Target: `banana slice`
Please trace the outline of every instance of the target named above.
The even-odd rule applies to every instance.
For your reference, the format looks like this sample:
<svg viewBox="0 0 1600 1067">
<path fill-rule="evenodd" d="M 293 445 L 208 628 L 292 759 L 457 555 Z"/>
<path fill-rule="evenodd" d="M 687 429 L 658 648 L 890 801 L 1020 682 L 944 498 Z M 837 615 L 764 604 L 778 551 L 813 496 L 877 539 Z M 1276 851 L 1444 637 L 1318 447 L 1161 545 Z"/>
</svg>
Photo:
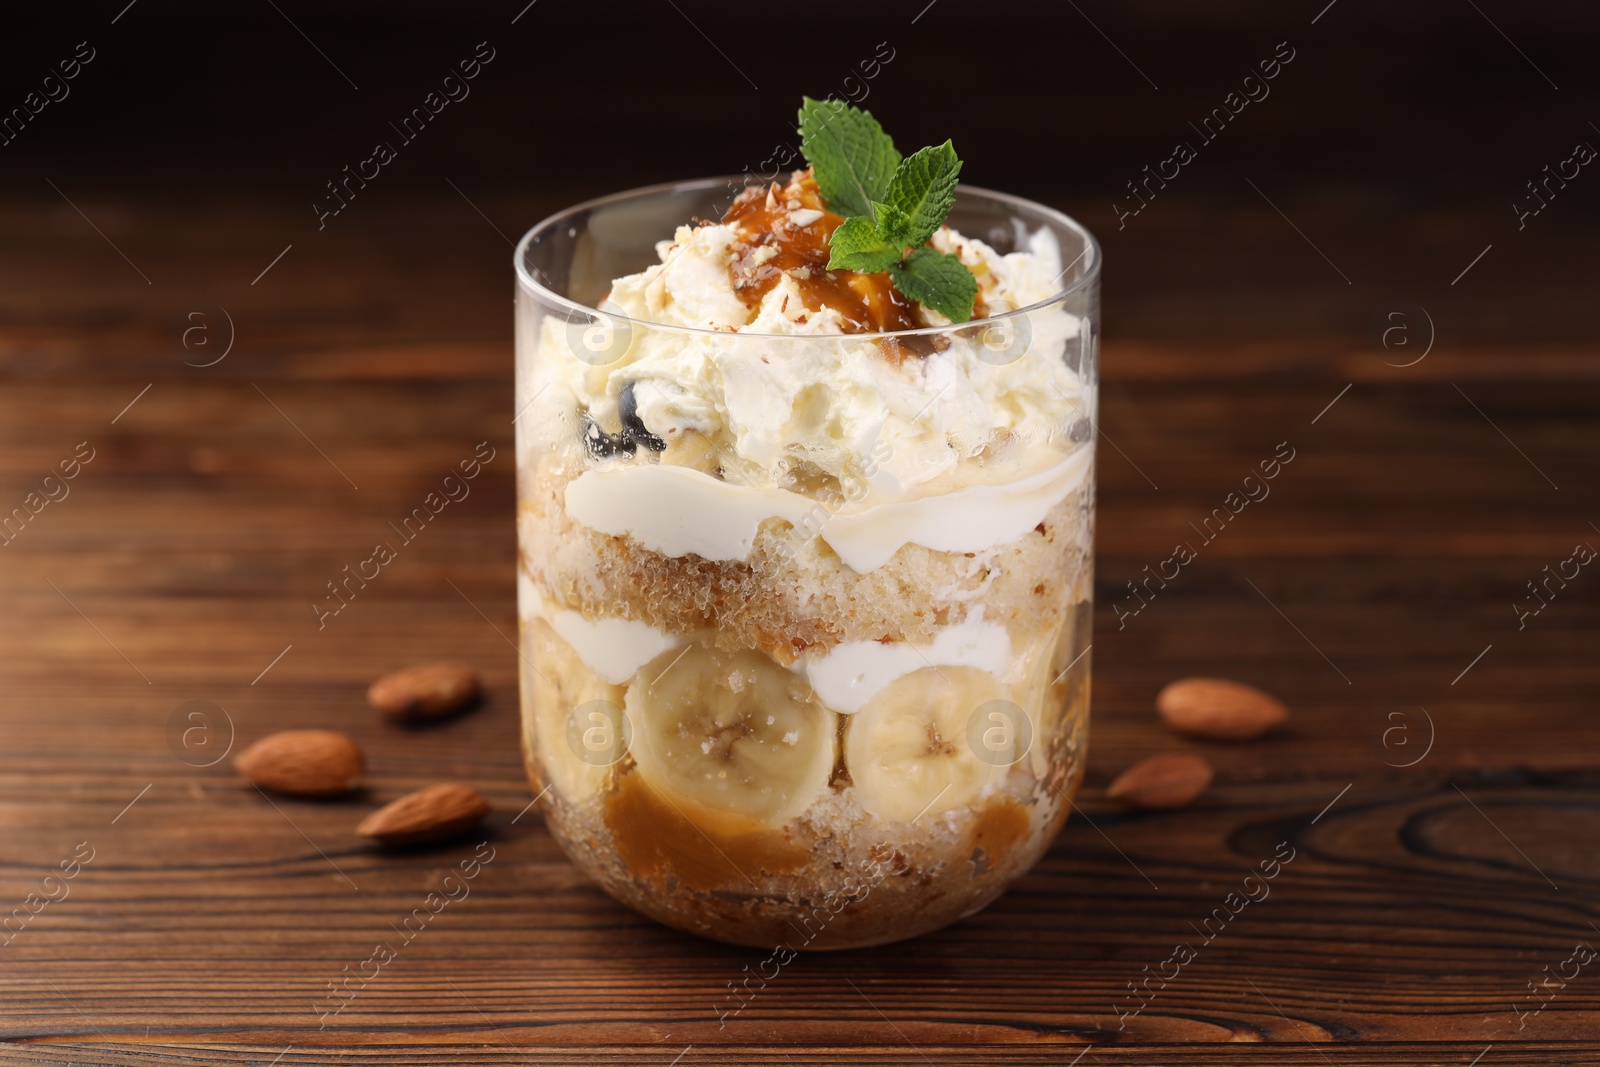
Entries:
<svg viewBox="0 0 1600 1067">
<path fill-rule="evenodd" d="M 779 827 L 802 812 L 827 790 L 835 761 L 836 716 L 819 702 L 803 680 L 755 651 L 728 653 L 695 644 L 682 653 L 666 653 L 645 667 L 628 688 L 625 707 L 634 729 L 633 753 L 638 775 L 671 801 L 689 801 L 689 815 L 696 806 L 727 816 L 741 817 L 756 826 Z"/>
<path fill-rule="evenodd" d="M 1049 776 L 1050 742 L 1061 729 L 1065 683 L 1056 679 L 1061 672 L 1057 661 L 1062 659 L 1062 653 L 1070 644 L 1070 631 L 1063 630 L 1023 651 L 1023 679 L 1013 696 L 1030 717 L 1032 729 L 1032 742 L 1027 753 L 1029 767 L 1036 778 L 1043 780 Z"/>
<path fill-rule="evenodd" d="M 601 680 L 543 618 L 523 621 L 534 672 L 531 723 L 536 753 L 546 781 L 571 804 L 580 804 L 595 797 L 605 788 L 614 767 L 626 753 L 629 740 L 624 713 L 624 688 Z"/>
<path fill-rule="evenodd" d="M 894 681 L 850 718 L 846 740 L 846 763 L 860 803 L 872 815 L 891 822 L 907 822 L 970 804 L 988 793 L 1005 778 L 1011 765 L 1024 758 L 1035 742 L 1033 719 L 1011 700 L 1011 691 L 990 673 L 968 666 L 923 667 Z"/>
</svg>

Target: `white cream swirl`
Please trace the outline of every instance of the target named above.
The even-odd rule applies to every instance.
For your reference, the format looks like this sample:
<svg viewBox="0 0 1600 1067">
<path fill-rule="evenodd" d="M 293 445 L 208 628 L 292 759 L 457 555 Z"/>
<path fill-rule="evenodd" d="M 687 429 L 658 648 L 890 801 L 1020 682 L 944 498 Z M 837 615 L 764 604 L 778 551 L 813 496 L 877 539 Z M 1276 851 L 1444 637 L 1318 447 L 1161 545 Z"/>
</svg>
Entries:
<svg viewBox="0 0 1600 1067">
<path fill-rule="evenodd" d="M 1061 456 L 1078 446 L 1067 439 L 1069 424 L 1092 414 L 1094 397 L 1065 359 L 1069 343 L 1080 337 L 1082 321 L 1059 305 L 941 335 L 942 349 L 898 360 L 886 358 L 880 342 L 844 332 L 837 310 L 808 310 L 796 279 L 785 273 L 754 308 L 741 301 L 728 272 L 738 235 L 731 225 L 680 226 L 674 240 L 657 246 L 662 263 L 614 281 L 609 306 L 635 321 L 625 353 L 602 367 L 575 356 L 571 331 L 555 315 L 546 318 L 538 363 L 552 402 L 589 414 L 601 426 L 619 425 L 618 399 L 629 382 L 639 420 L 668 445 L 698 443 L 698 456 L 713 450 L 719 478 L 754 489 L 806 489 L 807 478 L 831 483 L 864 505 L 927 495 L 992 477 L 996 442 L 1020 440 Z M 931 241 L 939 250 L 958 255 L 974 271 L 983 303 L 991 317 L 1045 301 L 1060 290 L 1061 258 L 1053 233 L 1043 229 L 1028 239 L 1027 250 L 1005 255 L 945 227 Z M 916 314 L 929 325 L 946 325 L 945 318 L 918 305 Z M 1048 465 L 1035 458 L 1012 468 L 1014 474 Z M 690 329 L 651 329 L 645 322 Z"/>
<path fill-rule="evenodd" d="M 777 517 L 818 536 L 854 571 L 865 574 L 885 564 L 903 545 L 916 544 L 942 552 L 975 552 L 1014 541 L 1035 528 L 1058 502 L 1085 483 L 1093 453 L 1082 448 L 1050 467 L 1014 481 L 972 484 L 935 495 L 885 502 L 850 511 L 831 511 L 807 497 L 784 489 L 760 489 L 730 484 L 691 468 L 660 464 L 619 464 L 586 471 L 566 487 L 564 503 L 569 514 L 581 524 L 607 534 L 631 537 L 648 549 L 670 558 L 693 554 L 712 561 L 747 561 L 763 521 Z"/>
</svg>

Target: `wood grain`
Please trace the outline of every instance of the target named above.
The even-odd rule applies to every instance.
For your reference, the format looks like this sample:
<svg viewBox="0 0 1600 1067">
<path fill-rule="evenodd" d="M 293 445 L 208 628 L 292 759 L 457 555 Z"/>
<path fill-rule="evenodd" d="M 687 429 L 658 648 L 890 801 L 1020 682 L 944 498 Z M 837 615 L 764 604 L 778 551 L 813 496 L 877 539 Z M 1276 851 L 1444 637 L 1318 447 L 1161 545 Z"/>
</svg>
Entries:
<svg viewBox="0 0 1600 1067">
<path fill-rule="evenodd" d="M 733 1018 L 727 988 L 762 956 L 668 932 L 616 905 L 577 874 L 531 814 L 516 738 L 508 250 L 503 239 L 561 202 L 554 194 L 484 193 L 473 211 L 448 189 L 375 198 L 320 238 L 280 195 L 216 195 L 201 212 L 158 195 L 90 191 L 77 202 L 155 283 L 148 285 L 47 189 L 8 193 L 0 269 L 0 507 L 17 501 L 82 440 L 97 458 L 0 553 L 0 915 L 19 904 L 83 841 L 95 852 L 69 889 L 0 947 L 0 1061 L 19 1064 L 680 1063 L 1306 1064 L 1588 1064 L 1600 1042 L 1600 976 L 1586 971 L 1523 1025 L 1512 1007 L 1581 940 L 1600 943 L 1600 722 L 1599 575 L 1585 573 L 1522 630 L 1511 607 L 1541 568 L 1600 535 L 1600 393 L 1580 241 L 1551 227 L 1479 266 L 1476 291 L 1445 284 L 1487 238 L 1482 212 L 1441 207 L 1399 229 L 1368 225 L 1334 252 L 1362 282 L 1349 291 L 1266 203 L 1175 197 L 1108 246 L 1092 757 L 1081 808 L 1040 866 L 997 904 L 943 932 L 899 946 L 798 959 Z M 472 843 L 390 856 L 361 844 L 354 825 L 375 806 L 437 779 L 471 782 L 495 805 L 484 834 L 495 855 L 480 876 L 339 1014 L 323 1018 L 323 994 L 472 850 Z M 359 737 L 372 767 L 367 791 L 347 803 L 267 802 L 226 768 L 187 765 L 169 745 L 169 718 L 190 700 L 212 701 L 238 746 L 276 729 L 325 725 Z M 1236 677 L 1279 694 L 1293 710 L 1287 729 L 1249 746 L 1192 744 L 1161 730 L 1151 702 L 1163 683 L 1192 673 Z M 499 451 L 484 473 L 338 617 L 319 630 L 309 603 L 482 440 Z M 420 731 L 385 724 L 364 706 L 364 687 L 383 672 L 430 658 L 470 662 L 487 681 L 483 708 Z M 1298 450 L 1266 501 L 1252 505 L 1138 615 L 1120 623 L 1113 604 L 1280 441 Z M 1191 810 L 1131 815 L 1102 797 L 1111 777 L 1144 754 L 1202 750 L 1218 780 Z M 1421 275 L 1441 344 L 1414 368 L 1388 367 L 1369 327 Z M 213 368 L 184 366 L 187 314 L 223 308 L 238 326 L 235 352 Z M 1296 857 L 1209 943 L 1196 928 L 1283 842 Z M 1339 235 L 1360 213 L 1348 198 L 1279 200 L 1308 232 Z M 1158 969 L 1179 942 L 1197 943 L 1198 957 L 1135 1015 L 1129 984 Z M 1093 221 L 1101 199 L 1056 198 Z M 295 249 L 252 287 L 289 235 Z M 1507 325 L 1501 305 L 1539 312 Z"/>
</svg>

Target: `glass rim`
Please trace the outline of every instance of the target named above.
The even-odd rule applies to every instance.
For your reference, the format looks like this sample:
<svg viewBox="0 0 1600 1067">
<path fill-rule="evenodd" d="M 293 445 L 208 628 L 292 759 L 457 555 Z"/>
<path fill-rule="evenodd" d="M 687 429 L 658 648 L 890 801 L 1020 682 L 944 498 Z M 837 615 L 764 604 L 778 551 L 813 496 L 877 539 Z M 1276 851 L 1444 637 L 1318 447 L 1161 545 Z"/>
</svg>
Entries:
<svg viewBox="0 0 1600 1067">
<path fill-rule="evenodd" d="M 976 329 L 1031 313 L 1055 304 L 1092 283 L 1099 275 L 1103 256 L 1100 243 L 1086 226 L 1059 210 L 1022 197 L 964 183 L 957 185 L 957 196 L 963 193 L 1036 213 L 1083 238 L 1085 249 L 1062 273 L 1088 255 L 1088 263 L 1082 275 L 1050 296 L 1020 308 L 958 323 L 907 330 L 829 335 L 761 334 L 668 324 L 635 318 L 619 312 L 601 310 L 563 296 L 530 275 L 525 265 L 527 248 L 536 237 L 567 224 L 576 214 L 653 193 L 707 189 L 747 181 L 749 174 L 657 183 L 625 190 L 577 203 L 550 215 L 531 227 L 515 245 L 514 267 L 519 283 L 539 298 L 565 310 L 569 321 L 574 311 L 592 317 L 614 320 L 642 329 L 711 336 L 816 341 L 819 336 L 847 338 L 853 341 L 920 336 Z"/>
</svg>

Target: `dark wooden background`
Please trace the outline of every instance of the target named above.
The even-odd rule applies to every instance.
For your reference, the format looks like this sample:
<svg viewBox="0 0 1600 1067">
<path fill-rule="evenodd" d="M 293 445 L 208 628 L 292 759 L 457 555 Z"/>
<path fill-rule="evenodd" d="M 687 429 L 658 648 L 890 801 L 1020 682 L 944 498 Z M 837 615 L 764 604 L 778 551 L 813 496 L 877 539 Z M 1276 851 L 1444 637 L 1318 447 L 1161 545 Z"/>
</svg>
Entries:
<svg viewBox="0 0 1600 1067">
<path fill-rule="evenodd" d="M 1592 1064 L 1600 1055 L 1600 963 L 1579 972 L 1536 1015 L 1528 985 L 1558 972 L 1578 941 L 1600 945 L 1599 573 L 1587 567 L 1521 630 L 1513 605 L 1580 541 L 1600 545 L 1600 380 L 1593 303 L 1600 176 L 1585 169 L 1519 230 L 1511 204 L 1581 139 L 1599 146 L 1592 8 L 1466 0 L 1219 5 L 891 3 L 765 9 L 706 0 L 624 5 L 538 3 L 211 5 L 115 0 L 37 21 L 12 13 L 0 52 L 0 109 L 14 106 L 84 39 L 97 58 L 0 153 L 0 510 L 9 511 L 82 441 L 96 457 L 0 554 L 0 915 L 11 914 L 84 841 L 95 858 L 0 949 L 0 1063 L 587 1063 Z M 511 239 L 546 213 L 587 194 L 756 165 L 785 133 L 800 92 L 832 92 L 883 41 L 895 50 L 866 101 L 906 145 L 954 136 L 974 181 L 1049 200 L 1099 231 L 1106 254 L 1094 731 L 1083 807 L 1041 866 L 985 913 L 907 945 L 795 960 L 727 1025 L 728 987 L 764 954 L 697 941 L 640 920 L 584 882 L 530 814 L 516 741 L 511 426 Z M 1186 746 L 1156 725 L 1151 698 L 1168 679 L 1200 672 L 1241 678 L 1281 694 L 1295 713 L 1282 735 L 1248 747 L 1205 747 L 1219 778 L 1190 811 L 1129 816 L 1103 800 L 1109 777 L 1142 755 Z M 469 780 L 492 798 L 492 863 L 345 1011 L 319 1027 L 318 1000 L 470 853 L 473 842 L 391 858 L 362 847 L 352 827 L 373 804 L 437 779 Z M 226 769 L 187 764 L 167 725 L 187 701 L 209 701 L 216 745 L 312 724 L 348 729 L 368 748 L 371 789 L 352 803 L 266 802 Z M 419 735 L 380 725 L 362 704 L 363 686 L 382 671 L 435 656 L 475 663 L 491 689 L 481 712 Z M 481 40 L 497 51 L 480 78 L 320 232 L 310 202 Z M 309 605 L 482 440 L 499 450 L 482 477 L 322 631 Z M 1110 203 L 1283 40 L 1296 59 L 1148 208 L 1119 231 Z M 1296 460 L 1169 588 L 1120 630 L 1112 604 L 1283 440 Z M 1113 1006 L 1284 840 L 1294 862 L 1124 1029 Z"/>
</svg>

